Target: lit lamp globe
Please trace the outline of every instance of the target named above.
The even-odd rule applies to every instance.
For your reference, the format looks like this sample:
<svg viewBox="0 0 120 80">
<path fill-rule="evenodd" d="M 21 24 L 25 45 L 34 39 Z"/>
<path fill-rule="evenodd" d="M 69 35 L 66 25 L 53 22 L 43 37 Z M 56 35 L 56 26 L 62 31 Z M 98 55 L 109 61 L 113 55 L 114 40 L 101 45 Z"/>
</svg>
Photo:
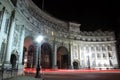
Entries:
<svg viewBox="0 0 120 80">
<path fill-rule="evenodd" d="M 36 40 L 38 43 L 41 43 L 43 39 L 43 35 L 42 37 L 41 35 L 37 37 Z"/>
</svg>

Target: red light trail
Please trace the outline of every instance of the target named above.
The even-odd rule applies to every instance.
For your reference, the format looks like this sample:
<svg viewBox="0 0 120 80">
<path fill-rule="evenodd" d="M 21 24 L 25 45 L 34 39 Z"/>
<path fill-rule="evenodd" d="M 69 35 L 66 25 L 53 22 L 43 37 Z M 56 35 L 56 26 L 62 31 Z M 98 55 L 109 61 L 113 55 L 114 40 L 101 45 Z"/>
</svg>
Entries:
<svg viewBox="0 0 120 80">
<path fill-rule="evenodd" d="M 41 69 L 41 71 L 39 72 L 43 73 L 41 72 L 48 73 L 58 73 L 56 72 L 61 73 L 68 73 L 66 74 L 73 73 L 120 73 L 120 69 L 116 69 L 104 70 L 90 69 L 76 69 L 78 70 L 72 69 Z M 34 68 L 25 68 L 24 71 L 26 73 L 36 73 L 36 69 Z"/>
</svg>

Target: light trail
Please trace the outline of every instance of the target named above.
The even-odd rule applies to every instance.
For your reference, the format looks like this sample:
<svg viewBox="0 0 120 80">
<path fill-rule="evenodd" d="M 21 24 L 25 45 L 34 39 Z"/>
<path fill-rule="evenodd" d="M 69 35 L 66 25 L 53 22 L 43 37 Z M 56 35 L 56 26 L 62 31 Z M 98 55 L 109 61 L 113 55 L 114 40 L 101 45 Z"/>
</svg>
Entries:
<svg viewBox="0 0 120 80">
<path fill-rule="evenodd" d="M 59 73 L 68 73 L 66 74 L 73 73 L 120 73 L 120 69 L 116 69 L 104 70 L 90 69 L 77 69 L 79 70 L 71 69 L 41 69 L 40 72 L 43 73 L 43 72 L 46 73 L 56 73 L 54 74 Z M 24 71 L 26 73 L 36 73 L 36 68 L 25 68 Z"/>
</svg>

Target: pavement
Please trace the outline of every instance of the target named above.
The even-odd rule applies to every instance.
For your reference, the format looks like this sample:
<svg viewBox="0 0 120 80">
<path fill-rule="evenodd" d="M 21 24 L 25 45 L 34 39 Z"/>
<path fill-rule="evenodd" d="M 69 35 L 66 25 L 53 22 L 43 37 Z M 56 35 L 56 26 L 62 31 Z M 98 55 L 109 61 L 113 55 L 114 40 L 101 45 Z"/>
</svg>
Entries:
<svg viewBox="0 0 120 80">
<path fill-rule="evenodd" d="M 29 76 L 17 76 L 15 77 L 10 78 L 6 79 L 3 80 L 43 80 L 43 79 L 31 77 Z"/>
</svg>

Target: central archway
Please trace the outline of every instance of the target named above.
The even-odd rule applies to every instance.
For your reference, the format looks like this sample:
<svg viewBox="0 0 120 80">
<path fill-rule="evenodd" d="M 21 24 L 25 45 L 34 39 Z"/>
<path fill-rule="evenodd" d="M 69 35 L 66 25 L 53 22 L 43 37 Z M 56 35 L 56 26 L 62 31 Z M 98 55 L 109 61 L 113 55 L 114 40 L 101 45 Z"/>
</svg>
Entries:
<svg viewBox="0 0 120 80">
<path fill-rule="evenodd" d="M 67 48 L 63 46 L 60 46 L 57 50 L 57 65 L 59 69 L 67 69 L 68 67 L 68 61 L 69 57 L 67 56 L 69 56 Z"/>
<path fill-rule="evenodd" d="M 51 45 L 48 43 L 43 43 L 41 47 L 41 65 L 43 69 L 52 68 L 52 52 Z"/>
</svg>

